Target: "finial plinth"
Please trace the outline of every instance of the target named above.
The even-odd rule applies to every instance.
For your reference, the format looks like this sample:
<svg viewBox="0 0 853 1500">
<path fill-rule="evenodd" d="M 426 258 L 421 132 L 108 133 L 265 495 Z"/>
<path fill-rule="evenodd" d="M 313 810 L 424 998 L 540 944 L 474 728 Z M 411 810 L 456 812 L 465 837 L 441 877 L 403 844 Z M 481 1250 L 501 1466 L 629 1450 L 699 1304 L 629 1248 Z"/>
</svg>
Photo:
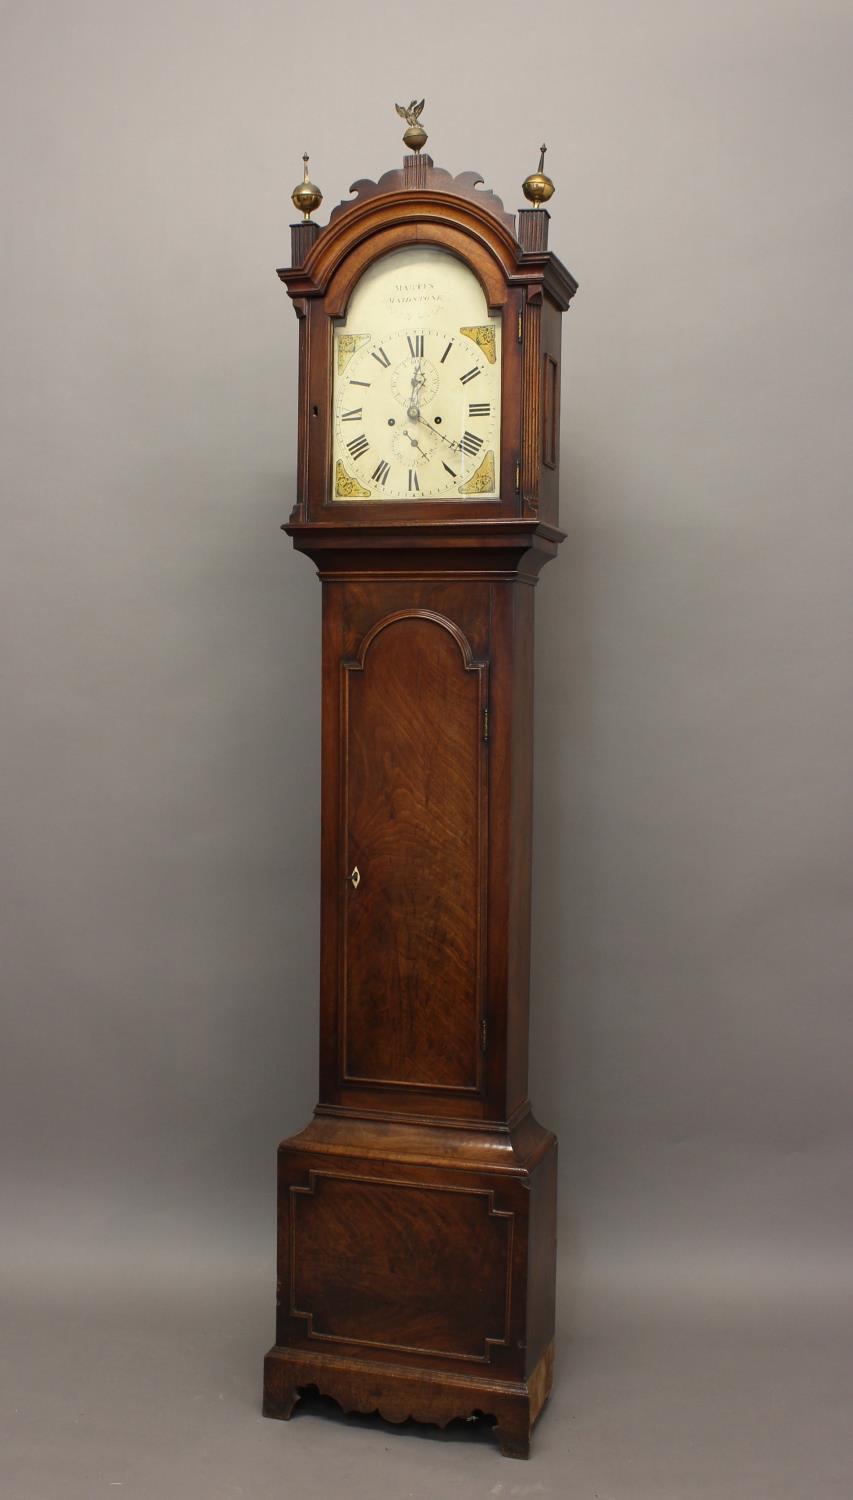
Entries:
<svg viewBox="0 0 853 1500">
<path fill-rule="evenodd" d="M 529 175 L 522 184 L 522 190 L 526 198 L 537 208 L 552 197 L 555 190 L 554 184 L 550 177 L 544 173 L 544 158 L 547 147 L 544 143 L 540 148 L 540 158 L 537 171 Z"/>
<path fill-rule="evenodd" d="M 531 207 L 520 208 L 517 215 L 517 227 L 516 232 L 519 243 L 525 251 L 540 253 L 548 249 L 548 236 L 550 217 L 548 210 L 538 205 L 535 209 Z"/>
<path fill-rule="evenodd" d="M 303 219 L 290 226 L 291 240 L 291 267 L 301 266 L 322 232 L 321 226 L 312 219 Z"/>
<path fill-rule="evenodd" d="M 303 156 L 303 179 L 292 192 L 291 199 L 297 210 L 303 213 L 303 217 L 306 221 L 310 218 L 310 214 L 322 204 L 323 195 L 320 189 L 309 179 L 308 170 L 309 157 L 307 151 Z"/>
<path fill-rule="evenodd" d="M 426 131 L 420 123 L 420 116 L 425 103 L 425 98 L 418 102 L 415 98 L 406 106 L 395 104 L 395 108 L 398 115 L 407 121 L 408 128 L 403 135 L 403 141 L 409 150 L 418 154 L 426 143 L 428 136 Z"/>
</svg>

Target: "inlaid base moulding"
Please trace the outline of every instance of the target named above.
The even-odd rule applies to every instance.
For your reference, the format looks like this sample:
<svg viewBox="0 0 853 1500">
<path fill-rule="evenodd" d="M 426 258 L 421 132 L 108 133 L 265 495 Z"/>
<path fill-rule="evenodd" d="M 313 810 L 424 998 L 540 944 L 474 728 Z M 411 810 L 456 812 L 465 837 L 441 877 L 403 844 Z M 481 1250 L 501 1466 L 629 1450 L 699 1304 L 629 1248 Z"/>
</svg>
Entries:
<svg viewBox="0 0 853 1500">
<path fill-rule="evenodd" d="M 440 1424 L 478 1414 L 493 1418 L 502 1453 L 524 1457 L 553 1380 L 557 1140 L 531 1115 L 527 1077 L 530 948 L 534 602 L 537 579 L 564 539 L 558 525 L 560 326 L 577 284 L 547 247 L 547 214 L 534 208 L 516 220 L 471 172 L 452 177 L 417 150 L 400 171 L 360 183 L 322 229 L 306 219 L 293 236 L 294 266 L 280 273 L 300 318 L 297 499 L 285 531 L 318 570 L 322 585 L 320 1098 L 311 1124 L 278 1148 L 278 1324 L 264 1367 L 264 1412 L 287 1419 L 302 1391 L 314 1387 L 347 1409 Z M 306 165 L 293 201 L 310 213 L 321 200 Z M 531 203 L 549 196 L 541 162 L 524 187 Z M 409 142 L 426 140 L 417 103 L 404 109 Z"/>
</svg>

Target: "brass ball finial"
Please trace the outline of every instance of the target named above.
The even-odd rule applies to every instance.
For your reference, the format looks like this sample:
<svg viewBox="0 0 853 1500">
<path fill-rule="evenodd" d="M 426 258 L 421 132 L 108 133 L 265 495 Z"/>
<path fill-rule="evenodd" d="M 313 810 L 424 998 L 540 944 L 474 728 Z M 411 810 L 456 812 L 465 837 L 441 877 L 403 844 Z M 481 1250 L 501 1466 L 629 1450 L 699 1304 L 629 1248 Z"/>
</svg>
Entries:
<svg viewBox="0 0 853 1500">
<path fill-rule="evenodd" d="M 302 212 L 304 220 L 308 220 L 312 212 L 320 206 L 323 196 L 321 190 L 309 180 L 308 171 L 309 157 L 307 151 L 303 156 L 303 179 L 292 192 L 291 199 L 297 210 Z"/>
<path fill-rule="evenodd" d="M 407 107 L 396 103 L 395 108 L 398 115 L 407 121 L 408 127 L 403 136 L 403 142 L 413 153 L 418 154 L 428 139 L 427 133 L 421 124 L 419 118 L 425 103 L 425 98 L 419 102 L 414 98 Z"/>
<path fill-rule="evenodd" d="M 547 148 L 544 143 L 540 148 L 540 158 L 537 171 L 526 177 L 522 185 L 522 190 L 526 198 L 537 208 L 550 199 L 555 191 L 554 183 L 544 172 L 544 158 Z"/>
</svg>

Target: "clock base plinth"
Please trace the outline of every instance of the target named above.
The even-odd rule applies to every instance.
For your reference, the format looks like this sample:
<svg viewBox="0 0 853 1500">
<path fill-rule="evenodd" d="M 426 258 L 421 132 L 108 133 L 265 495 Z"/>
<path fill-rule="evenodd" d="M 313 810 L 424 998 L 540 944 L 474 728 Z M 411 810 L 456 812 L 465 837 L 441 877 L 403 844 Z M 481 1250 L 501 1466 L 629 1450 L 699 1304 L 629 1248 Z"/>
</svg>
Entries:
<svg viewBox="0 0 853 1500">
<path fill-rule="evenodd" d="M 505 1457 L 529 1458 L 531 1432 L 549 1396 L 553 1378 L 553 1347 L 551 1343 L 526 1382 L 503 1382 L 484 1375 L 471 1376 L 388 1365 L 334 1355 L 313 1353 L 274 1346 L 265 1357 L 263 1412 L 267 1416 L 288 1421 L 299 1398 L 310 1388 L 334 1399 L 344 1412 L 377 1413 L 384 1419 L 398 1425 L 410 1419 L 443 1427 L 455 1419 L 466 1419 L 480 1414 L 496 1418 L 495 1436 Z"/>
<path fill-rule="evenodd" d="M 512 1125 L 371 1118 L 322 1106 L 307 1129 L 279 1147 L 278 1308 L 276 1342 L 265 1363 L 264 1412 L 286 1419 L 304 1387 L 313 1386 L 348 1410 L 375 1411 L 390 1419 L 446 1423 L 478 1412 L 495 1419 L 502 1452 L 526 1457 L 532 1427 L 550 1391 L 553 1357 L 556 1238 L 556 1139 L 526 1112 Z"/>
</svg>

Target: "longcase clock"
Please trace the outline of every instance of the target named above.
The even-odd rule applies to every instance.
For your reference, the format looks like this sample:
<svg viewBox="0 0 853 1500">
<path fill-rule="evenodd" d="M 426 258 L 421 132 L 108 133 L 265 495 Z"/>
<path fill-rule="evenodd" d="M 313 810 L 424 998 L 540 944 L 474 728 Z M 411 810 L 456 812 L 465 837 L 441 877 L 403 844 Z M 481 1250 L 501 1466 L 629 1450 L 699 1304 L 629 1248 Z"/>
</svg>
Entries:
<svg viewBox="0 0 853 1500">
<path fill-rule="evenodd" d="M 292 267 L 280 272 L 299 319 L 298 497 L 285 531 L 316 566 L 322 583 L 322 858 L 320 1099 L 308 1128 L 278 1148 L 278 1332 L 265 1361 L 264 1411 L 286 1419 L 307 1386 L 333 1397 L 344 1408 L 441 1423 L 478 1412 L 494 1418 L 502 1452 L 523 1457 L 552 1383 L 556 1239 L 556 1139 L 530 1113 L 527 1072 L 531 873 L 533 593 L 540 569 L 557 552 L 561 322 L 577 283 L 547 247 L 549 181 L 541 167 L 523 185 L 533 206 L 511 216 L 473 171 L 454 177 L 424 156 L 420 106 L 408 106 L 404 167 L 355 186 L 321 229 L 309 216 L 321 197 L 307 178 L 293 196 L 307 217 L 293 228 Z"/>
</svg>

